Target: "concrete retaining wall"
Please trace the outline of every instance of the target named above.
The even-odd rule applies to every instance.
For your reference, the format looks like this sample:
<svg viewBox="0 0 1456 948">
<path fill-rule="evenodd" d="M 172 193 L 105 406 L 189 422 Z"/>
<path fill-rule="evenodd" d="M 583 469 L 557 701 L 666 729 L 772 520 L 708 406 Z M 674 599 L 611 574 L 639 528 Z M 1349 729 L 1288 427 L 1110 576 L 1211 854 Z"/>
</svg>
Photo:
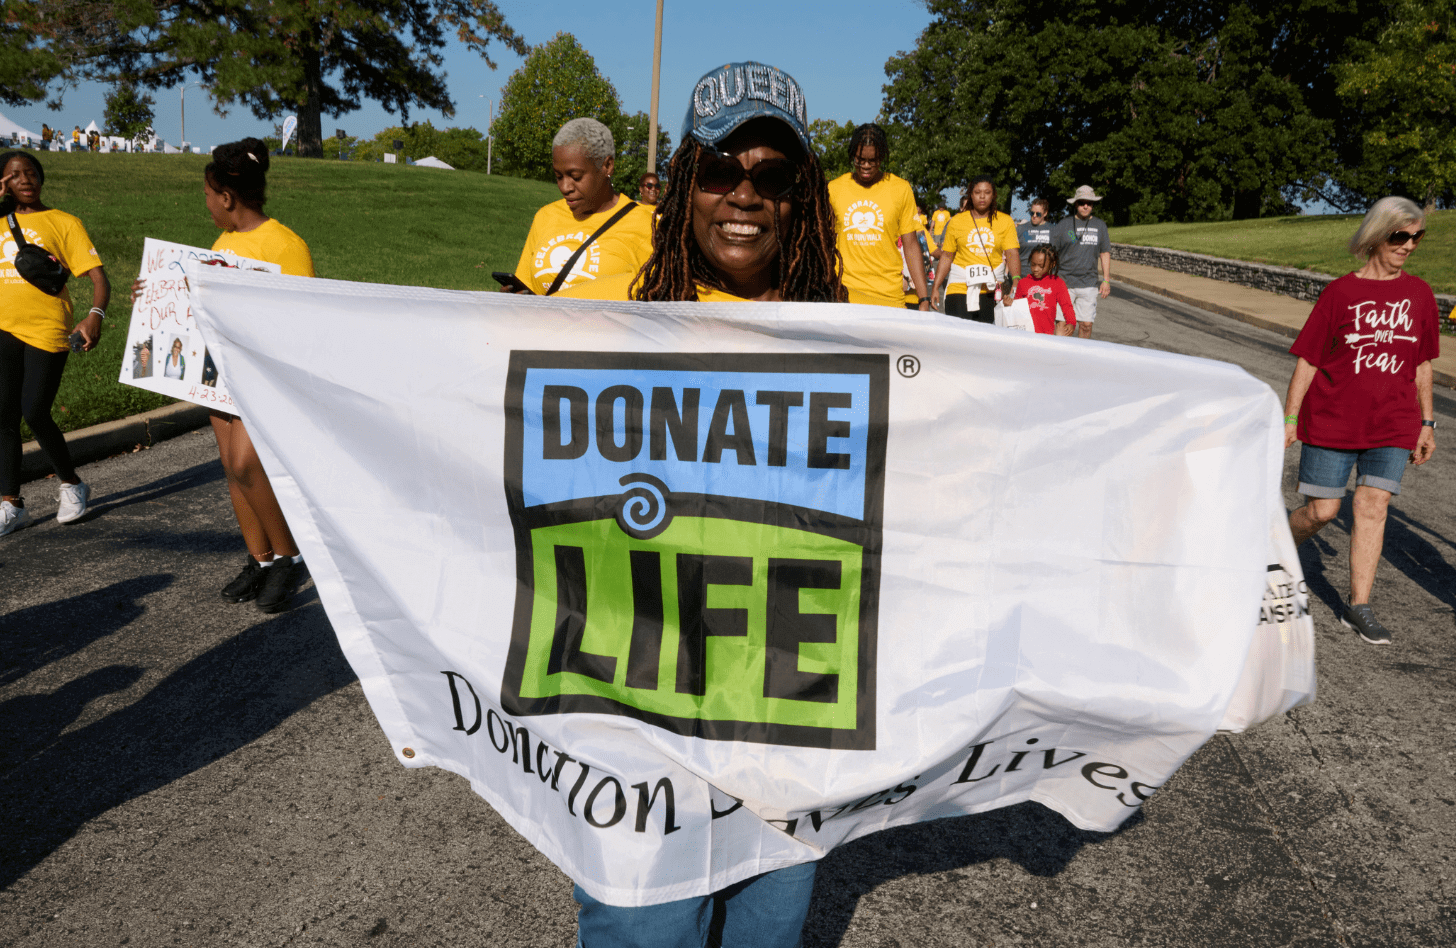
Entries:
<svg viewBox="0 0 1456 948">
<path fill-rule="evenodd" d="M 1175 250 L 1117 243 L 1113 243 L 1111 254 L 1113 259 L 1201 276 L 1314 302 L 1322 291 L 1335 277 L 1299 269 L 1245 262 Z M 1456 307 L 1456 296 L 1436 294 L 1443 317 Z"/>
</svg>

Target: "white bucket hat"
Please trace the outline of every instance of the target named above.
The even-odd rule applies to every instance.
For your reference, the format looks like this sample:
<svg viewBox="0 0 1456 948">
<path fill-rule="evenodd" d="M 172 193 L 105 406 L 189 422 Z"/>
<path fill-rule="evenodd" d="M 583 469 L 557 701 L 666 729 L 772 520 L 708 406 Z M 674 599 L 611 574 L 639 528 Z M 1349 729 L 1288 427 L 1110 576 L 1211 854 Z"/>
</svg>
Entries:
<svg viewBox="0 0 1456 948">
<path fill-rule="evenodd" d="M 1088 185 L 1083 185 L 1078 187 L 1073 197 L 1067 200 L 1067 204 L 1073 204 L 1079 201 L 1099 201 L 1103 198 L 1095 194 L 1092 187 Z"/>
</svg>

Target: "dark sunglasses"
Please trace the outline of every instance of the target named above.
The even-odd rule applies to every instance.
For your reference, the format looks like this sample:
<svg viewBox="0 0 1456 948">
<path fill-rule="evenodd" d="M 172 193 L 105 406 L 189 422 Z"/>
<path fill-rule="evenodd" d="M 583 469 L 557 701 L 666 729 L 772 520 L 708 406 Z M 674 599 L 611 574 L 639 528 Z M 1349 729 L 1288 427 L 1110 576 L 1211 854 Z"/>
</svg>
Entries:
<svg viewBox="0 0 1456 948">
<path fill-rule="evenodd" d="M 1394 246 L 1401 246 L 1408 242 L 1412 242 L 1419 243 L 1426 233 L 1425 229 L 1412 233 L 1405 231 L 1397 231 L 1391 234 L 1387 239 L 1388 243 Z"/>
<path fill-rule="evenodd" d="M 758 162 L 750 169 L 745 169 L 738 159 L 724 152 L 704 150 L 699 159 L 697 185 L 702 192 L 723 195 L 732 193 L 745 178 L 749 179 L 759 196 L 768 200 L 776 200 L 788 196 L 798 183 L 798 169 L 787 159 L 766 159 Z"/>
</svg>

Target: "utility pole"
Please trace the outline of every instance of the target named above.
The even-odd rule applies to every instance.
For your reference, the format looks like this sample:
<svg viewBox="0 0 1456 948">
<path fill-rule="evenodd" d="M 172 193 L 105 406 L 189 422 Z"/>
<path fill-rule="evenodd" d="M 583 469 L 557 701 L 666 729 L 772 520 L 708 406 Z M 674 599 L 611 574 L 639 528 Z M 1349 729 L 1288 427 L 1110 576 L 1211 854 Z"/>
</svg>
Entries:
<svg viewBox="0 0 1456 948">
<path fill-rule="evenodd" d="M 664 0 L 657 0 L 653 66 L 650 108 L 647 170 L 655 174 L 657 165 L 658 119 L 658 108 L 661 56 L 663 9 Z"/>
</svg>

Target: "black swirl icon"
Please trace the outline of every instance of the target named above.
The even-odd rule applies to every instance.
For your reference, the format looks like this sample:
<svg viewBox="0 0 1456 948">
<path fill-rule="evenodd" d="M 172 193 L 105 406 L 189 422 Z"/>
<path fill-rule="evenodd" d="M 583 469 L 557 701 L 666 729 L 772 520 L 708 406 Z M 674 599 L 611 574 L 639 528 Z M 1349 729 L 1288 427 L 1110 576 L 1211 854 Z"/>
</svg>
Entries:
<svg viewBox="0 0 1456 948">
<path fill-rule="evenodd" d="M 645 474 L 629 474 L 621 478 L 619 484 L 628 488 L 619 498 L 615 518 L 623 531 L 636 539 L 649 539 L 662 533 L 669 525 L 672 519 L 669 509 L 669 491 L 667 485 L 658 478 Z"/>
</svg>

